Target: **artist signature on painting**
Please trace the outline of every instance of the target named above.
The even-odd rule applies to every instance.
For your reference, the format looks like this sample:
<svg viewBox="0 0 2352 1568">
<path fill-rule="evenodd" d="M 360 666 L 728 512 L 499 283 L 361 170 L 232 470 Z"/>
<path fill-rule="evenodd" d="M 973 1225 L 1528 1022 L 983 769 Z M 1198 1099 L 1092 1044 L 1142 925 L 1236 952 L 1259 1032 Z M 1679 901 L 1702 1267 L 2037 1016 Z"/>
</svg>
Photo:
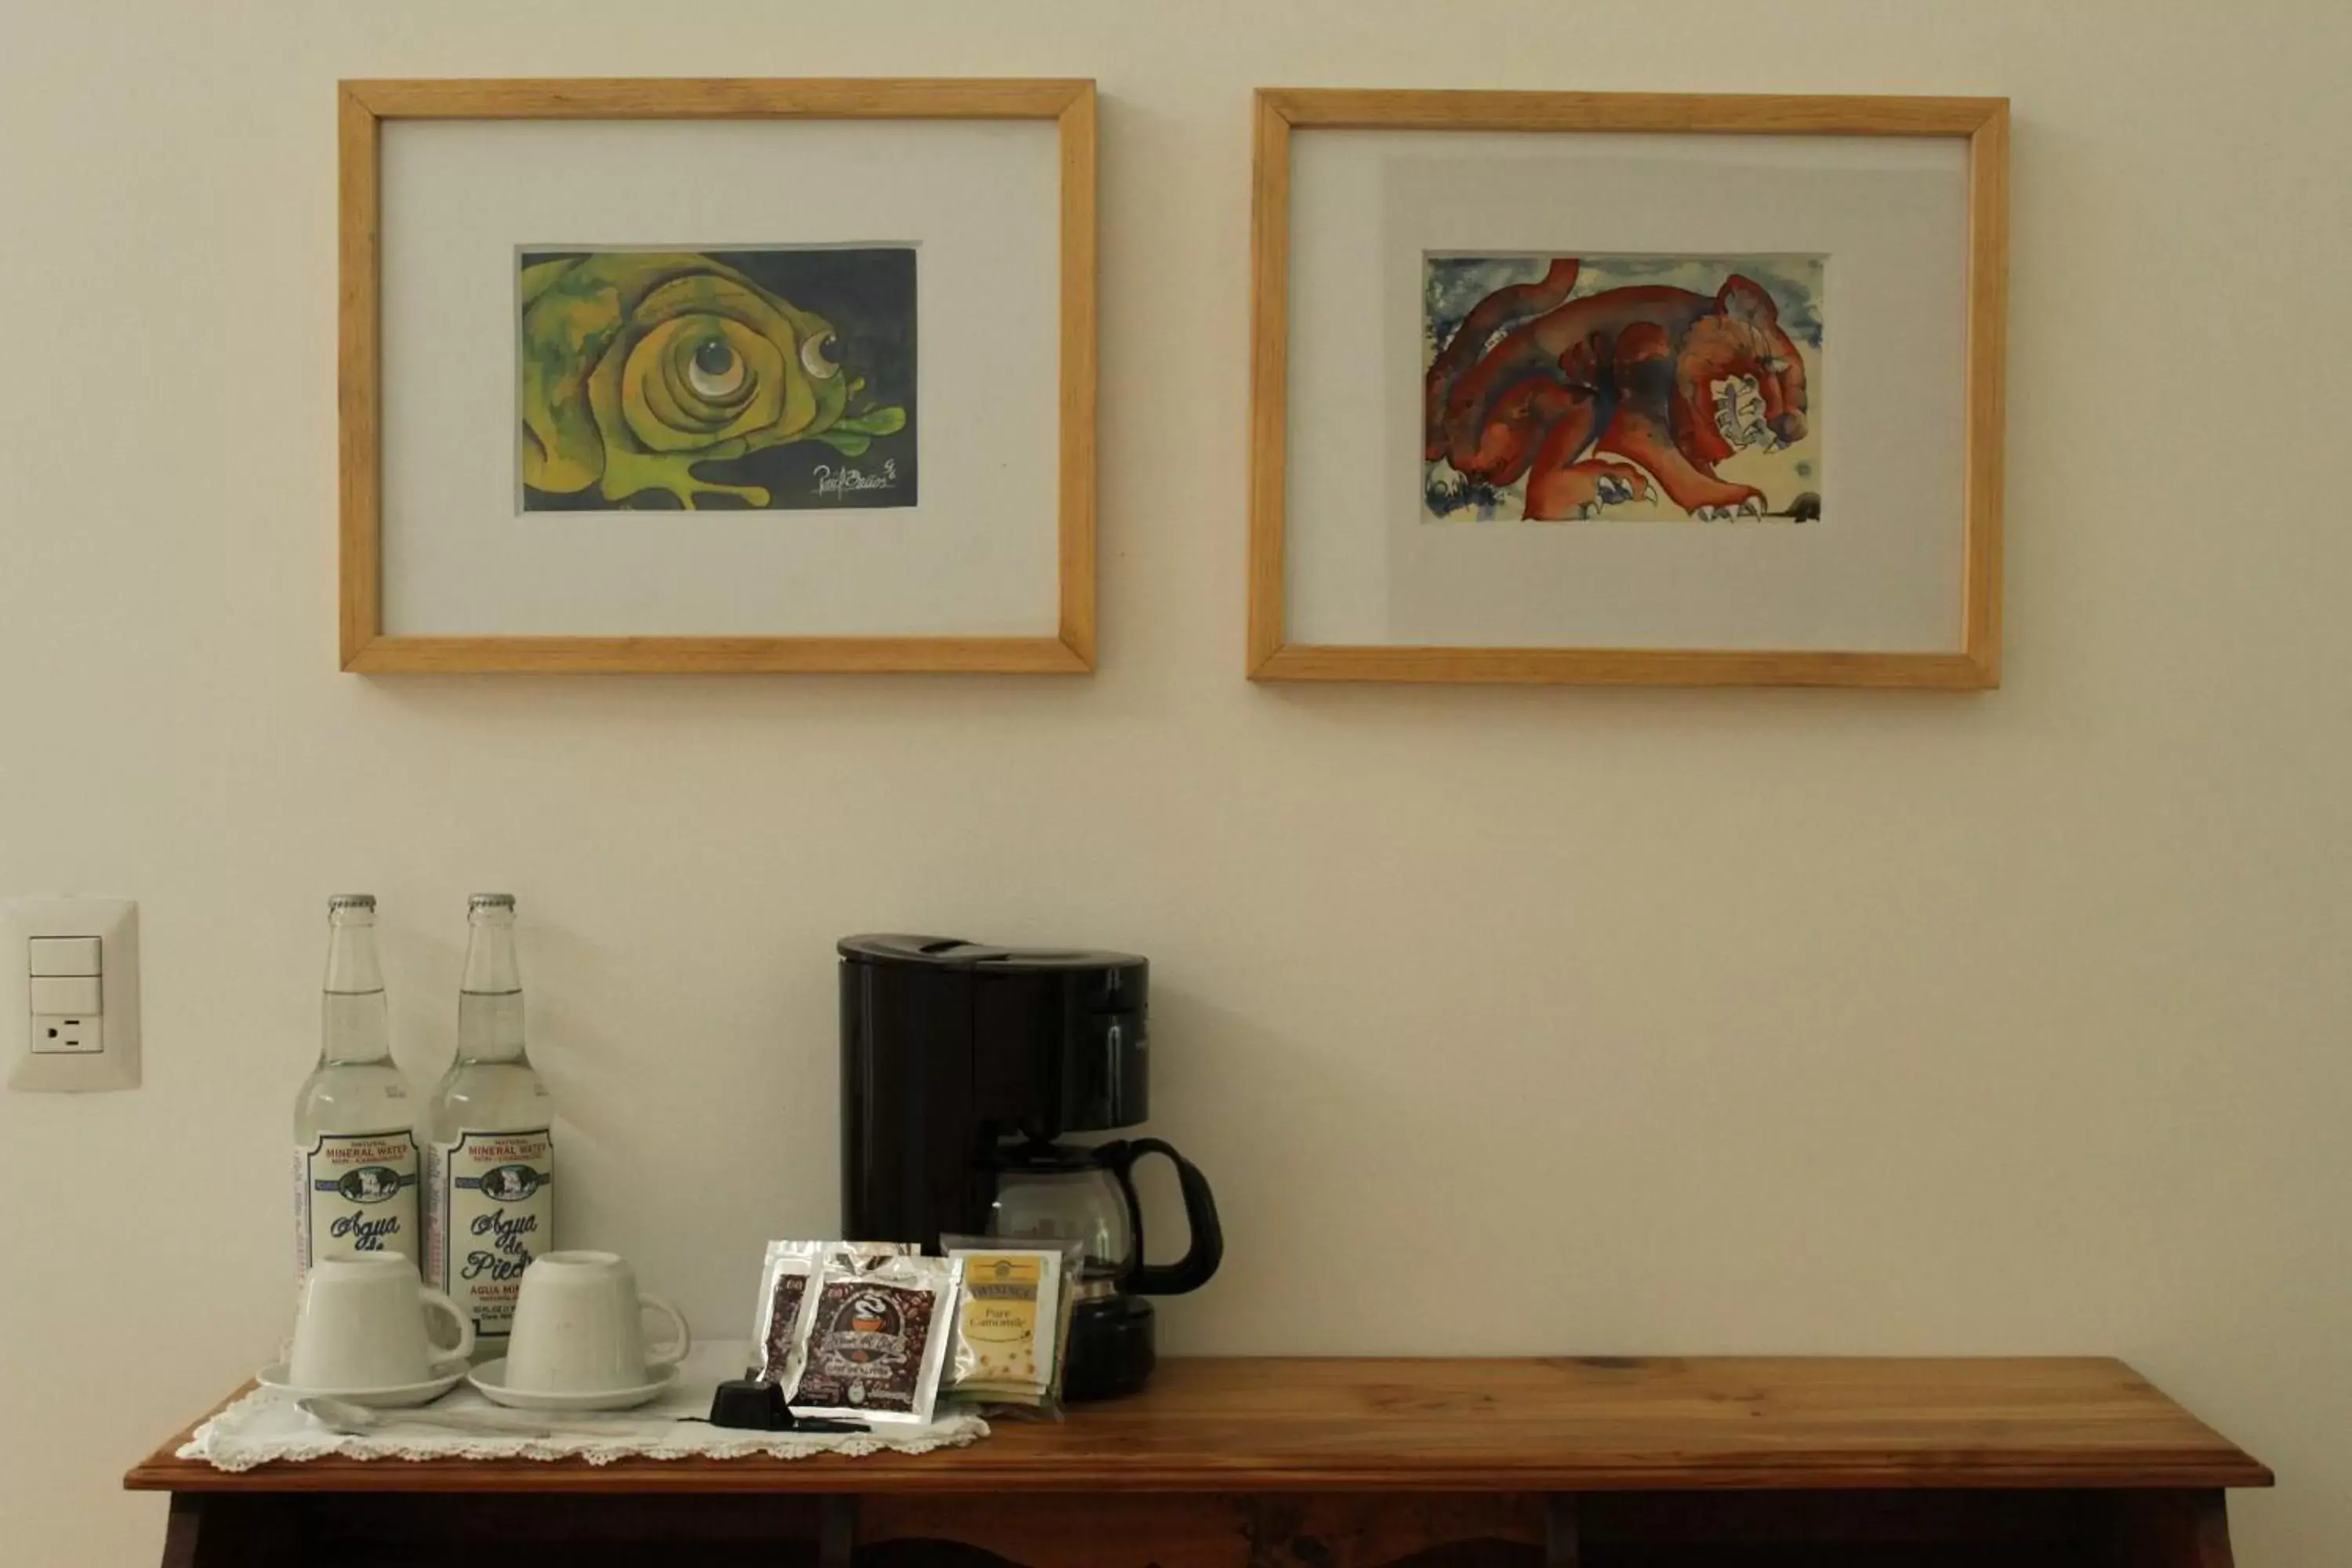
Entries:
<svg viewBox="0 0 2352 1568">
<path fill-rule="evenodd" d="M 822 497 L 830 497 L 837 500 L 849 492 L 894 488 L 898 478 L 894 459 L 886 459 L 877 472 L 870 474 L 856 467 L 835 468 L 820 464 L 814 468 L 816 495 Z"/>
</svg>

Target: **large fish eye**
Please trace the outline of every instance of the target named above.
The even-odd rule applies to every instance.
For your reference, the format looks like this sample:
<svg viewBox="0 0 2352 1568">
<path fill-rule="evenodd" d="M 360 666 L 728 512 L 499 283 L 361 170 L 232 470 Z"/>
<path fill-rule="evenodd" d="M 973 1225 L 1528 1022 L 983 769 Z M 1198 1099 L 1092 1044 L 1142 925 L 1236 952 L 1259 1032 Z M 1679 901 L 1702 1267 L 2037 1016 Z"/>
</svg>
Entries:
<svg viewBox="0 0 2352 1568">
<path fill-rule="evenodd" d="M 811 377 L 820 381 L 829 379 L 840 374 L 841 365 L 828 352 L 836 340 L 835 334 L 830 328 L 820 330 L 802 342 L 799 357 L 803 367 Z"/>
<path fill-rule="evenodd" d="M 740 388 L 748 370 L 740 355 L 722 338 L 714 337 L 702 343 L 695 352 L 688 368 L 688 381 L 693 391 L 702 397 L 715 399 L 727 397 Z"/>
</svg>

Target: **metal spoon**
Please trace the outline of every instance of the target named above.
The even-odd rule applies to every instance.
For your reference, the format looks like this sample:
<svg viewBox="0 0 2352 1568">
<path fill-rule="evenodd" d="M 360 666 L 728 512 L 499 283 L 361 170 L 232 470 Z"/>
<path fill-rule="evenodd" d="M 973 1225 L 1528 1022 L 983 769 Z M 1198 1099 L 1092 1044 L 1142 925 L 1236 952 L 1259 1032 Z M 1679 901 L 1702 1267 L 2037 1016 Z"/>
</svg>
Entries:
<svg viewBox="0 0 2352 1568">
<path fill-rule="evenodd" d="M 299 1398 L 297 1406 L 334 1431 L 345 1435 L 370 1434 L 391 1428 L 419 1426 L 478 1435 L 545 1437 L 554 1436 L 559 1429 L 535 1417 L 494 1411 L 426 1411 L 412 1409 L 380 1411 L 349 1401 L 320 1394 Z"/>
</svg>

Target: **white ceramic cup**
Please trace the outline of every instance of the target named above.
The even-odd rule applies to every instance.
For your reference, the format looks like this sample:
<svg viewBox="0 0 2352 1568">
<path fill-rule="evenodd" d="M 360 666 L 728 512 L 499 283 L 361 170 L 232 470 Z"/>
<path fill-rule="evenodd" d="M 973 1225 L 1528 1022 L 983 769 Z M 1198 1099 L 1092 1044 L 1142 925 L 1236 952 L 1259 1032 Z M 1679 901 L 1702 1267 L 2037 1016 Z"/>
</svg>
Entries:
<svg viewBox="0 0 2352 1568">
<path fill-rule="evenodd" d="M 415 1265 L 402 1253 L 383 1253 L 318 1261 L 308 1276 L 289 1354 L 289 1377 L 299 1387 L 326 1391 L 363 1391 L 415 1385 L 436 1376 L 436 1367 L 465 1359 L 475 1347 L 472 1323 L 446 1294 L 422 1287 Z M 439 1350 L 429 1342 L 426 1311 L 445 1313 L 457 1327 L 456 1347 Z"/>
<path fill-rule="evenodd" d="M 606 1393 L 641 1387 L 650 1382 L 650 1371 L 677 1364 L 692 1346 L 685 1318 L 668 1302 L 639 1292 L 631 1267 L 618 1256 L 604 1252 L 567 1250 L 543 1253 L 528 1266 L 520 1284 L 507 1350 L 504 1385 L 516 1391 L 551 1394 Z M 674 1331 L 674 1342 L 647 1353 L 640 1318 L 647 1309 L 664 1315 Z"/>
</svg>

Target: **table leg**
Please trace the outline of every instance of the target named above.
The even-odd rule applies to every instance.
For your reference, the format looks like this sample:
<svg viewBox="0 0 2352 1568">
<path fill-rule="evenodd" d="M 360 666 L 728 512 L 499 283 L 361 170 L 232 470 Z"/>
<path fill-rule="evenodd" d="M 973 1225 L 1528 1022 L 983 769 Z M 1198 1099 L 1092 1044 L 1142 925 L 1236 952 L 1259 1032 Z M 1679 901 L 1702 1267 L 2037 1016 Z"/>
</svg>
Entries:
<svg viewBox="0 0 2352 1568">
<path fill-rule="evenodd" d="M 2112 1560 L 2116 1568 L 2233 1568 L 2234 1561 L 2228 1529 L 2225 1493 L 2218 1490 L 2133 1492 L 2116 1494 L 2116 1524 Z"/>
<path fill-rule="evenodd" d="M 272 1494 L 205 1496 L 173 1493 L 161 1568 L 269 1568 L 296 1562 L 296 1532 L 286 1500 Z"/>
<path fill-rule="evenodd" d="M 826 1496 L 822 1501 L 818 1558 L 819 1568 L 851 1568 L 857 1532 L 858 1502 L 854 1495 Z"/>
<path fill-rule="evenodd" d="M 1569 1494 L 1551 1494 L 1545 1500 L 1545 1568 L 1579 1568 L 1580 1558 L 1580 1524 L 1575 1496 Z"/>
<path fill-rule="evenodd" d="M 161 1568 L 195 1568 L 203 1515 L 204 1500 L 200 1496 L 176 1492 L 172 1494 Z"/>
</svg>

